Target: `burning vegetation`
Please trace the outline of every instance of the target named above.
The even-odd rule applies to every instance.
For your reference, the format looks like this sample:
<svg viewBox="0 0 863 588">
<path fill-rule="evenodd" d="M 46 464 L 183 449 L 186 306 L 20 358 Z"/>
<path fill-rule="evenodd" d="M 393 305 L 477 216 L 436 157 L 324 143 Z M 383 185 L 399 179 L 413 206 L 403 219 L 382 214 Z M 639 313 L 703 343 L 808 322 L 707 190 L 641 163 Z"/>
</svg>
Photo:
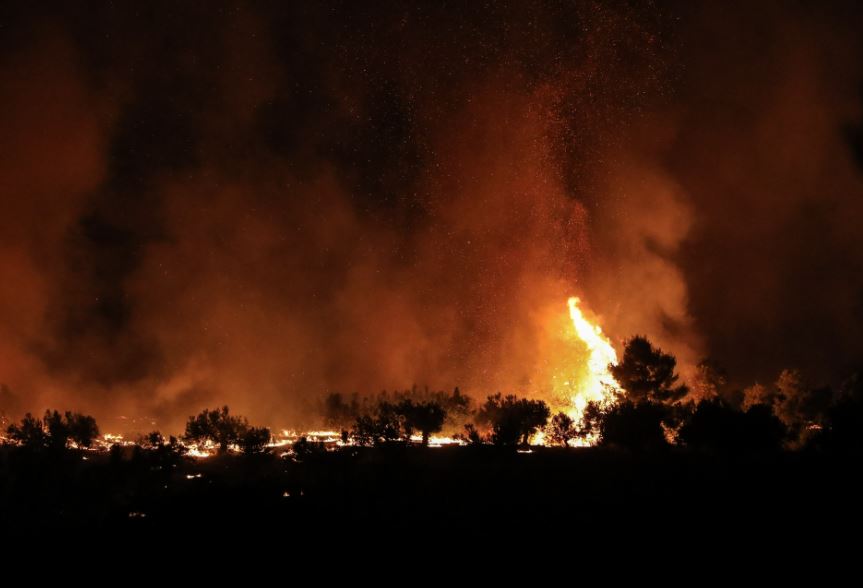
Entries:
<svg viewBox="0 0 863 588">
<path fill-rule="evenodd" d="M 701 512 L 704 528 L 752 511 L 745 497 L 831 497 L 862 488 L 844 475 L 859 462 L 863 439 L 863 239 L 862 4 L 849 1 L 748 3 L 663 1 L 342 2 L 184 2 L 152 0 L 142 6 L 100 1 L 46 8 L 40 2 L 0 2 L 0 529 L 90 528 L 156 531 L 189 518 L 212 531 L 224 506 L 231 521 L 266 520 L 285 534 L 349 524 L 337 541 L 365 543 L 372 521 L 395 538 L 420 536 L 430 525 L 478 520 L 484 531 L 506 536 L 506 513 L 554 524 L 581 544 L 618 545 L 594 537 L 611 511 L 640 522 L 644 503 L 655 507 L 653 526 L 679 527 L 672 514 Z"/>
<path fill-rule="evenodd" d="M 859 378 L 850 379 L 840 392 L 807 388 L 796 373 L 784 373 L 775 388 L 755 387 L 735 396 L 724 389 L 724 381 L 705 365 L 704 376 L 713 386 L 698 399 L 679 381 L 675 359 L 638 335 L 626 341 L 620 361 L 602 331 L 582 317 L 575 299 L 570 299 L 571 341 L 586 348 L 585 365 L 557 370 L 583 376 L 563 382 L 562 408 L 554 412 L 547 401 L 497 393 L 478 403 L 455 388 L 452 393 L 415 389 L 372 396 L 329 394 L 321 404 L 321 421 L 328 429 L 300 432 L 256 426 L 224 406 L 189 416 L 182 436 L 167 436 L 155 430 L 128 441 L 120 434 L 100 433 L 94 417 L 72 412 L 47 411 L 42 419 L 29 415 L 7 426 L 0 450 L 0 502 L 16 508 L 0 508 L 0 520 L 13 528 L 26 528 L 37 534 L 71 525 L 79 533 L 154 536 L 191 525 L 215 533 L 250 533 L 275 523 L 299 531 L 306 541 L 327 529 L 349 529 L 357 524 L 377 534 L 394 529 L 409 533 L 417 524 L 443 535 L 466 516 L 481 517 L 485 524 L 476 537 L 496 537 L 501 525 L 534 528 L 545 518 L 544 500 L 583 499 L 615 508 L 613 520 L 602 509 L 581 514 L 582 521 L 602 534 L 609 524 L 644 524 L 657 529 L 665 522 L 630 506 L 632 488 L 660 512 L 726 501 L 711 515 L 719 525 L 753 515 L 750 503 L 724 498 L 712 482 L 721 470 L 725 484 L 746 484 L 789 501 L 854 491 L 856 482 L 825 468 L 836 460 L 857 459 L 863 449 L 863 387 Z M 213 513 L 232 513 L 228 528 Z M 395 506 L 410 504 L 409 516 Z M 489 508 L 507 510 L 505 518 Z M 814 486 L 812 472 L 822 479 Z"/>
<path fill-rule="evenodd" d="M 699 397 L 680 381 L 674 356 L 659 350 L 644 336 L 634 336 L 626 342 L 621 361 L 600 327 L 586 320 L 575 297 L 568 300 L 571 330 L 564 340 L 585 350 L 584 364 L 555 369 L 553 402 L 497 393 L 478 403 L 455 388 L 451 394 L 418 389 L 372 396 L 329 394 L 321 404 L 321 422 L 329 429 L 303 432 L 249 425 L 247 418 L 232 414 L 226 405 L 188 417 L 183 435 L 166 439 L 157 431 L 139 435 L 134 442 L 116 433 L 100 434 L 94 417 L 72 412 L 47 411 L 41 420 L 28 413 L 20 422 L 7 425 L 4 443 L 33 450 L 123 451 L 123 447 L 166 452 L 199 459 L 232 452 L 249 455 L 274 452 L 280 456 L 296 458 L 323 451 L 355 447 L 396 445 L 434 447 L 489 444 L 504 447 L 558 446 L 567 447 L 611 446 L 639 450 L 675 445 L 699 449 L 746 452 L 823 446 L 853 439 L 853 424 L 859 420 L 861 387 L 854 377 L 836 393 L 827 388 L 808 388 L 796 372 L 783 371 L 774 389 L 756 385 L 734 395 L 725 390 L 726 379 L 705 363 L 701 368 Z"/>
</svg>

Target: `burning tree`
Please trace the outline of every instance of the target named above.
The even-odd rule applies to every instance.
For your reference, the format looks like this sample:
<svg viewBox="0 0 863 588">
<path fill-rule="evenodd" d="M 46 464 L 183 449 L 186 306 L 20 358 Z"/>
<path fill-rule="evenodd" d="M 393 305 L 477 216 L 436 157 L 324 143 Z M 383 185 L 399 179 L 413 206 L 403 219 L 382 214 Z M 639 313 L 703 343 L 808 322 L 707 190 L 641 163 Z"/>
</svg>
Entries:
<svg viewBox="0 0 863 588">
<path fill-rule="evenodd" d="M 403 424 L 408 438 L 413 430 L 417 430 L 421 433 L 423 447 L 428 445 L 430 435 L 440 431 L 443 427 L 447 414 L 446 410 L 439 404 L 435 402 L 414 402 L 409 399 L 400 402 L 397 409 L 403 420 Z"/>
<path fill-rule="evenodd" d="M 686 386 L 678 384 L 679 376 L 675 373 L 676 359 L 673 355 L 664 353 L 650 343 L 646 337 L 636 335 L 626 343 L 622 362 L 608 365 L 609 371 L 622 390 L 615 403 L 589 402 L 584 411 L 584 429 L 587 434 L 597 436 L 600 444 L 621 446 L 634 449 L 667 445 L 666 431 L 674 431 L 679 415 L 679 402 L 688 392 Z"/>
<path fill-rule="evenodd" d="M 653 346 L 645 336 L 635 336 L 626 343 L 623 359 L 618 365 L 609 365 L 609 370 L 619 384 L 626 392 L 627 399 L 636 404 L 647 401 L 651 402 L 670 403 L 680 400 L 687 394 L 687 386 L 677 384 L 679 377 L 675 372 L 676 366 L 676 359 L 673 355 L 664 353 L 660 349 Z"/>
</svg>

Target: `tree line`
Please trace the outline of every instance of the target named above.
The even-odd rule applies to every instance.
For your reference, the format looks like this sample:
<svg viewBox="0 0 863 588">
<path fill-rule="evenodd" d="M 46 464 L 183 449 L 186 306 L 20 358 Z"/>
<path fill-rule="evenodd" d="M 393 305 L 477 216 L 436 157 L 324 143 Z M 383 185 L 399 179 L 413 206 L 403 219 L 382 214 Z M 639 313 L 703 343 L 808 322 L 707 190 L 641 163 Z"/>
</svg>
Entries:
<svg viewBox="0 0 863 588">
<path fill-rule="evenodd" d="M 675 357 L 652 344 L 645 336 L 635 336 L 626 342 L 621 362 L 608 368 L 623 391 L 609 390 L 613 402 L 589 402 L 580 421 L 561 411 L 553 415 L 546 402 L 497 393 L 476 406 L 456 388 L 452 394 L 409 391 L 372 398 L 347 397 L 333 392 L 324 401 L 325 424 L 342 430 L 342 437 L 362 446 L 409 442 L 414 431 L 421 431 L 424 444 L 447 423 L 462 421 L 462 430 L 456 436 L 472 444 L 492 444 L 502 446 L 525 446 L 534 435 L 542 431 L 550 443 L 568 447 L 576 439 L 589 440 L 599 445 L 639 450 L 678 446 L 711 451 L 738 452 L 789 449 L 863 449 L 863 375 L 857 374 L 846 380 L 838 390 L 807 385 L 797 371 L 785 370 L 772 388 L 757 384 L 745 389 L 730 389 L 726 373 L 711 361 L 701 362 L 692 389 L 681 383 Z"/>
<path fill-rule="evenodd" d="M 135 444 L 139 448 L 168 453 L 186 454 L 189 445 L 211 445 L 220 453 L 227 453 L 230 447 L 235 447 L 245 454 L 264 453 L 267 449 L 272 437 L 269 428 L 250 425 L 245 417 L 233 415 L 227 406 L 214 409 L 208 409 L 188 418 L 184 433 L 180 438 L 173 436 L 166 438 L 158 431 L 153 431 L 140 437 Z M 11 423 L 6 429 L 7 440 L 14 445 L 30 450 L 56 451 L 70 449 L 90 449 L 99 437 L 99 429 L 93 416 L 67 411 L 62 414 L 57 411 L 46 410 L 44 417 L 40 419 L 28 412 L 19 423 Z M 117 451 L 120 446 L 115 443 L 111 449 Z"/>
<path fill-rule="evenodd" d="M 701 363 L 692 390 L 680 383 L 675 357 L 654 346 L 645 337 L 637 336 L 627 341 L 621 362 L 608 368 L 625 392 L 608 391 L 616 396 L 613 402 L 589 403 L 578 421 L 562 411 L 552 415 L 547 402 L 497 393 L 476 404 L 456 387 L 452 393 L 411 390 L 373 397 L 345 396 L 336 392 L 326 396 L 322 408 L 325 424 L 340 431 L 342 442 L 363 446 L 417 443 L 426 447 L 433 435 L 447 429 L 469 445 L 490 444 L 506 447 L 526 446 L 541 431 L 550 443 L 565 447 L 581 437 L 600 445 L 638 450 L 655 449 L 675 445 L 701 450 L 735 452 L 803 449 L 859 450 L 863 445 L 863 375 L 853 375 L 838 389 L 807 386 L 798 372 L 785 370 L 772 388 L 758 384 L 742 390 L 729 389 L 726 373 L 710 362 Z M 184 433 L 178 440 L 155 431 L 138 439 L 138 447 L 164 452 L 184 452 L 187 444 L 209 445 L 222 454 L 234 447 L 246 455 L 266 452 L 273 436 L 268 428 L 254 426 L 225 407 L 205 410 L 188 418 Z M 21 421 L 6 427 L 8 442 L 31 449 L 91 448 L 100 431 L 93 416 L 48 410 L 41 419 L 28 413 Z M 295 455 L 306 455 L 323 450 L 323 445 L 301 437 L 294 445 Z"/>
</svg>

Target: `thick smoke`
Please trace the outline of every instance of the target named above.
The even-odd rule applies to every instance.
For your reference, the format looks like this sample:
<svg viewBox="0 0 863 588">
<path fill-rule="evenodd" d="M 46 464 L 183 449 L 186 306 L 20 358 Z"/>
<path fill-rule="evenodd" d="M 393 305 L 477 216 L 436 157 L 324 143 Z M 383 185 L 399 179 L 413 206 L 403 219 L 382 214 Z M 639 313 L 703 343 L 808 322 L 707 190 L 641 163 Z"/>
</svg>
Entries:
<svg viewBox="0 0 863 588">
<path fill-rule="evenodd" d="M 42 352 L 53 344 L 55 325 L 52 321 L 52 309 L 66 299 L 67 293 L 60 286 L 60 277 L 65 271 L 65 250 L 68 231 L 82 214 L 90 193 L 98 188 L 106 173 L 106 129 L 110 123 L 110 112 L 87 86 L 72 45 L 64 36 L 50 29 L 41 30 L 0 61 L 0 169 L 0 303 L 0 379 L 14 394 L 3 395 L 12 410 L 30 406 L 47 396 L 71 394 L 68 383 L 53 377 Z"/>
<path fill-rule="evenodd" d="M 579 294 L 618 346 L 629 335 L 644 333 L 680 359 L 685 372 L 709 353 L 739 378 L 771 380 L 779 369 L 792 364 L 824 376 L 844 368 L 859 355 L 860 293 L 860 176 L 847 140 L 859 113 L 860 46 L 846 18 L 779 5 L 756 12 L 717 7 L 529 4 L 464 5 L 457 8 L 257 5 L 232 10 L 156 3 L 133 10 L 105 5 L 80 13 L 66 8 L 49 19 L 26 8 L 9 9 L 1 63 L 0 241 L 0 379 L 17 397 L 20 410 L 54 405 L 93 411 L 97 416 L 148 415 L 169 429 L 205 406 L 222 403 L 271 425 L 303 422 L 328 390 L 369 392 L 420 385 L 461 388 L 478 396 L 500 390 L 544 396 L 555 355 L 549 329 L 566 313 L 566 297 Z"/>
</svg>

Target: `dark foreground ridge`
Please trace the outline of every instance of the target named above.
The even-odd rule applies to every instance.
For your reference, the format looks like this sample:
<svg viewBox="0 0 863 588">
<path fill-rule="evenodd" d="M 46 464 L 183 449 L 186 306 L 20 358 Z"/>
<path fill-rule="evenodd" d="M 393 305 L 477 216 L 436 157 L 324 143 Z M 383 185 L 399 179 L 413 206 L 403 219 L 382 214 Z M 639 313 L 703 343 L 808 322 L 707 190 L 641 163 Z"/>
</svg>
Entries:
<svg viewBox="0 0 863 588">
<path fill-rule="evenodd" d="M 28 541 L 37 537 L 111 538 L 117 540 L 209 537 L 217 541 L 240 537 L 278 537 L 285 542 L 323 541 L 335 545 L 380 541 L 430 541 L 437 538 L 455 542 L 610 541 L 609 545 L 669 536 L 702 541 L 729 537 L 735 542 L 813 540 L 834 524 L 858 529 L 861 522 L 859 456 L 801 452 L 782 452 L 742 456 L 719 455 L 680 449 L 641 453 L 601 448 L 534 448 L 529 454 L 487 446 L 432 449 L 391 446 L 371 448 L 349 447 L 333 452 L 311 453 L 298 461 L 269 454 L 216 456 L 203 460 L 131 448 L 106 454 L 78 452 L 35 453 L 9 447 L 0 449 L 0 521 L 8 536 Z"/>
</svg>

